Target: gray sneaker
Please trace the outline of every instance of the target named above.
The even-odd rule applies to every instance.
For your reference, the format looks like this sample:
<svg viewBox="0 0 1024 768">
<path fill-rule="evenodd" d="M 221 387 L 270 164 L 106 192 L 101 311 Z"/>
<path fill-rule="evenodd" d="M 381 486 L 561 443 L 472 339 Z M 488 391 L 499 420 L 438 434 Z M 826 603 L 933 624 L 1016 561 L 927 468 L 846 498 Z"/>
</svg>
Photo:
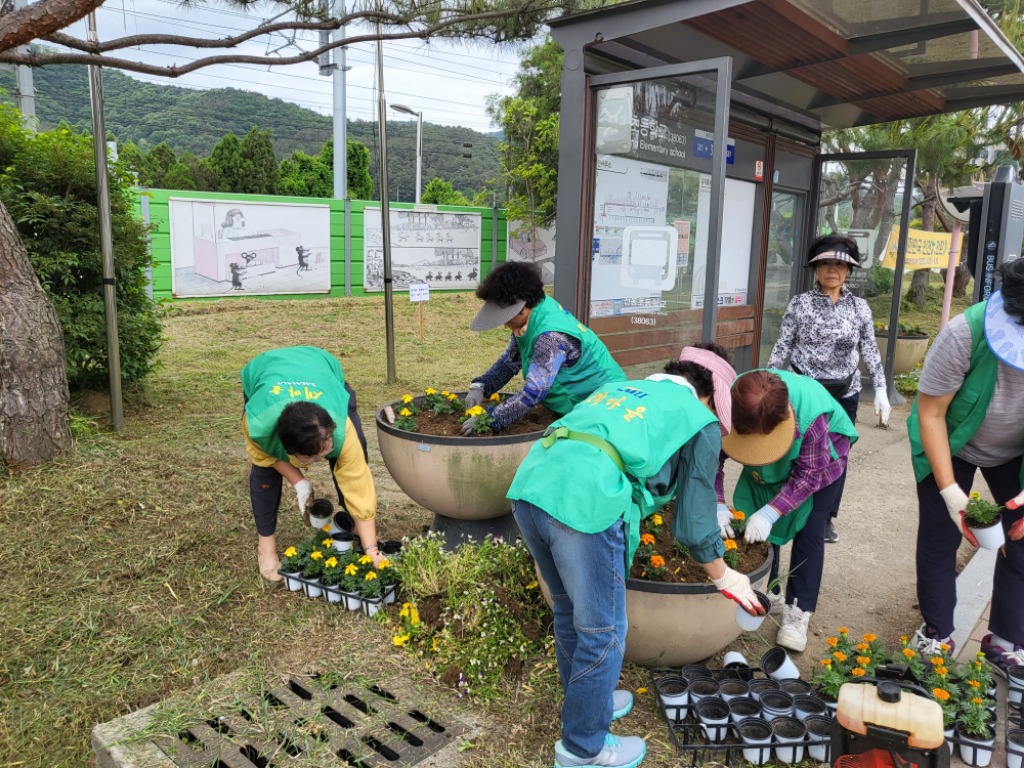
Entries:
<svg viewBox="0 0 1024 768">
<path fill-rule="evenodd" d="M 633 694 L 628 690 L 614 690 L 613 697 L 613 708 L 612 721 L 617 720 L 629 714 L 633 708 L 634 702 Z"/>
<path fill-rule="evenodd" d="M 646 743 L 642 738 L 633 736 L 619 738 L 610 733 L 605 736 L 605 745 L 598 754 L 590 758 L 577 757 L 568 752 L 564 747 L 561 740 L 557 741 L 555 745 L 555 768 L 576 768 L 580 766 L 600 766 L 606 768 L 636 768 L 642 761 L 646 753 Z"/>
<path fill-rule="evenodd" d="M 830 519 L 827 524 L 825 531 L 824 539 L 826 543 L 833 543 L 837 542 L 839 537 L 832 518 Z"/>
</svg>

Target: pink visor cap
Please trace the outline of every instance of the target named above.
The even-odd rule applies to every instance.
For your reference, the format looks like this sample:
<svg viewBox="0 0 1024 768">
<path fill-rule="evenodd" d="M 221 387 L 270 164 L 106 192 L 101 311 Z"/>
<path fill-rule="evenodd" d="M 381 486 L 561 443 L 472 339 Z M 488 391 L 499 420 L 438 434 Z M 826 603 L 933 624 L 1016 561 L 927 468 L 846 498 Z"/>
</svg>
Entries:
<svg viewBox="0 0 1024 768">
<path fill-rule="evenodd" d="M 683 347 L 679 357 L 680 362 L 692 362 L 710 371 L 712 377 L 714 389 L 713 398 L 715 409 L 723 435 L 731 432 L 731 408 L 732 404 L 731 393 L 731 387 L 737 376 L 736 372 L 730 364 L 723 358 L 711 351 L 694 347 Z"/>
</svg>

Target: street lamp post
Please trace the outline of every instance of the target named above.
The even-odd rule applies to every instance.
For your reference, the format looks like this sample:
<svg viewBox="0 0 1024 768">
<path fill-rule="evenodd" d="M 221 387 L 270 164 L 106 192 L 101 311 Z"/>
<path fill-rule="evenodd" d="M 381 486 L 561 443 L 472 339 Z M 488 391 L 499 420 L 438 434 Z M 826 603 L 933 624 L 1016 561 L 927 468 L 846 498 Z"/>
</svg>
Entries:
<svg viewBox="0 0 1024 768">
<path fill-rule="evenodd" d="M 417 118 L 416 151 L 416 172 L 415 203 L 419 204 L 421 200 L 422 148 L 422 121 L 423 113 L 414 110 L 407 106 L 392 103 L 391 108 L 399 112 L 415 116 Z"/>
</svg>

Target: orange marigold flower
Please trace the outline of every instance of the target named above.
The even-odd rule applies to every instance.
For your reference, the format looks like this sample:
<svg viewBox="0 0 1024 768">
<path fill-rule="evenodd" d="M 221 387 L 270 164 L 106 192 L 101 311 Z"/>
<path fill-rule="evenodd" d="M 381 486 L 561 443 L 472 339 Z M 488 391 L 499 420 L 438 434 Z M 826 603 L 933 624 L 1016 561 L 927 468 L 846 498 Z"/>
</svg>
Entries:
<svg viewBox="0 0 1024 768">
<path fill-rule="evenodd" d="M 863 635 L 863 641 L 867 643 L 873 642 L 877 639 L 877 635 L 870 633 Z"/>
<path fill-rule="evenodd" d="M 868 656 L 858 656 L 856 660 L 859 665 L 863 666 L 867 666 L 871 662 L 871 658 Z"/>
<path fill-rule="evenodd" d="M 731 539 L 727 539 L 724 543 L 724 547 L 726 551 L 732 551 L 737 549 L 737 544 L 735 540 Z"/>
<path fill-rule="evenodd" d="M 846 636 L 850 630 L 846 627 L 840 627 L 838 631 L 840 635 Z"/>
<path fill-rule="evenodd" d="M 836 646 L 838 642 L 838 638 L 834 637 L 828 637 L 826 641 L 827 643 L 830 647 L 834 647 Z"/>
<path fill-rule="evenodd" d="M 936 675 L 940 677 L 944 677 L 948 674 L 949 670 L 946 666 L 937 667 L 934 671 Z"/>
<path fill-rule="evenodd" d="M 950 698 L 950 693 L 943 689 L 938 687 L 933 689 L 932 694 L 935 699 L 941 702 L 948 701 Z"/>
<path fill-rule="evenodd" d="M 944 653 L 949 652 L 952 648 L 953 647 L 946 643 L 940 643 L 940 648 Z"/>
<path fill-rule="evenodd" d="M 864 642 L 863 642 L 856 645 L 855 647 L 856 651 L 865 652 L 869 649 L 869 644 Z"/>
<path fill-rule="evenodd" d="M 828 658 L 824 659 L 822 659 L 820 663 L 821 665 L 827 667 L 831 667 L 832 661 L 832 659 Z"/>
<path fill-rule="evenodd" d="M 739 510 L 732 510 L 732 515 L 733 519 L 738 520 L 743 520 L 747 518 L 744 512 Z"/>
<path fill-rule="evenodd" d="M 647 533 L 643 533 L 641 537 L 641 543 L 645 545 L 653 545 L 656 541 L 655 537 L 651 534 Z"/>
<path fill-rule="evenodd" d="M 902 653 L 907 659 L 914 658 L 917 654 L 915 650 L 910 648 L 904 648 Z"/>
<path fill-rule="evenodd" d="M 932 657 L 929 661 L 934 667 L 942 666 L 944 662 L 941 657 Z"/>
<path fill-rule="evenodd" d="M 840 662 L 846 662 L 848 657 L 842 651 L 837 651 L 832 654 L 835 659 Z"/>
<path fill-rule="evenodd" d="M 909 639 L 907 635 L 901 635 L 900 639 L 901 643 L 901 644 L 905 646 L 908 642 Z"/>
<path fill-rule="evenodd" d="M 971 679 L 971 680 L 966 681 L 968 685 L 975 689 L 980 688 L 981 684 L 980 681 Z"/>
<path fill-rule="evenodd" d="M 855 677 L 860 677 L 865 675 L 866 671 L 861 667 L 856 667 L 851 671 L 851 675 Z"/>
<path fill-rule="evenodd" d="M 984 700 L 982 698 L 978 697 L 974 697 L 971 699 L 971 703 L 977 706 L 980 706 L 984 704 Z"/>
<path fill-rule="evenodd" d="M 664 567 L 665 561 L 663 557 L 659 555 L 653 555 L 650 559 L 650 563 L 653 568 L 659 568 Z"/>
</svg>

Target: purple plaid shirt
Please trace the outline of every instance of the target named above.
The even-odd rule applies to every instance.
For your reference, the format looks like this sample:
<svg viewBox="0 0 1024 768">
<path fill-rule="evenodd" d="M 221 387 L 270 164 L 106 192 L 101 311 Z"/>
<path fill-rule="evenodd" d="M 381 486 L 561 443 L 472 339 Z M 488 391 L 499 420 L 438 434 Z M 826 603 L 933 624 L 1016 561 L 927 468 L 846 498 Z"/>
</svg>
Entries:
<svg viewBox="0 0 1024 768">
<path fill-rule="evenodd" d="M 813 421 L 804 435 L 800 451 L 793 464 L 790 477 L 770 504 L 781 515 L 786 515 L 793 511 L 816 492 L 836 481 L 846 468 L 850 447 L 849 437 L 828 431 L 828 414 L 822 414 Z M 715 484 L 716 493 L 719 501 L 724 503 L 724 453 Z M 832 459 L 830 447 L 835 449 L 838 459 Z M 798 424 L 795 428 L 795 437 L 800 438 Z"/>
</svg>

